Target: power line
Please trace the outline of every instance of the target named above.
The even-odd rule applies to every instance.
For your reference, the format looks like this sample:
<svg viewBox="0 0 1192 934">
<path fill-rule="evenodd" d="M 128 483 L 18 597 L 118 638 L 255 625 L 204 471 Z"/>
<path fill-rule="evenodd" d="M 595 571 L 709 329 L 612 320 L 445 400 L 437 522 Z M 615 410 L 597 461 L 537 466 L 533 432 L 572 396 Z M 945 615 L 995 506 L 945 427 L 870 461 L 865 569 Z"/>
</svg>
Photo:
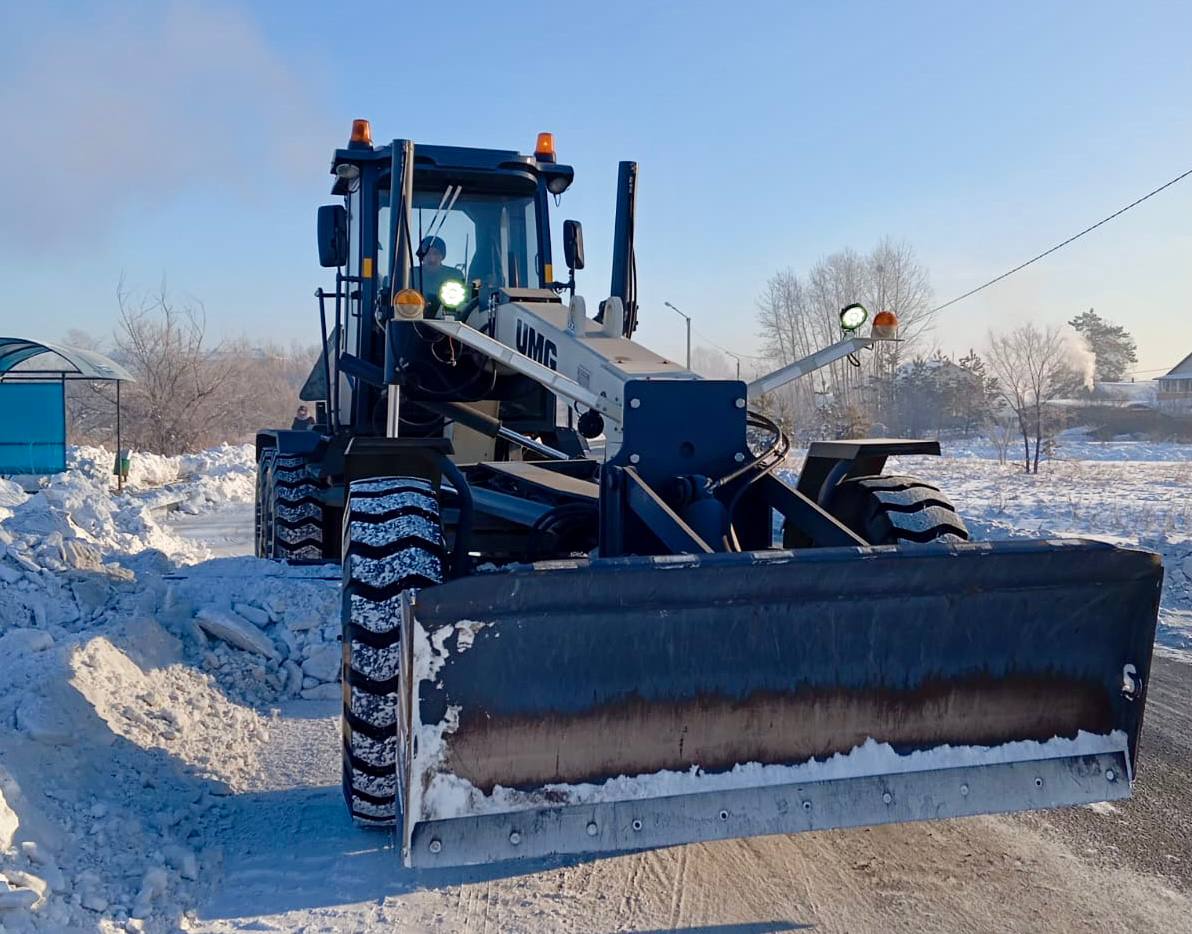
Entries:
<svg viewBox="0 0 1192 934">
<path fill-rule="evenodd" d="M 996 277 L 928 311 L 925 317 L 931 316 L 1009 277 L 1025 268 L 1070 244 L 1186 178 L 1192 175 L 1191 168 L 1116 211 L 1070 237 Z M 745 354 L 730 350 L 716 342 L 701 330 L 693 325 L 691 329 L 713 347 L 731 356 L 755 360 L 769 359 L 761 355 Z M 1132 371 L 1136 373 L 1151 372 L 1160 372 L 1160 367 L 1153 370 Z"/>
<path fill-rule="evenodd" d="M 711 338 L 704 332 L 693 325 L 692 328 L 693 332 L 701 337 L 709 344 L 713 347 L 722 352 L 732 356 L 755 360 L 766 360 L 765 356 L 737 352 L 729 349 L 719 344 Z"/>
<path fill-rule="evenodd" d="M 1067 239 L 1008 271 L 971 290 L 929 311 L 927 315 L 933 315 L 1001 281 L 1049 255 L 1059 250 L 1108 222 L 1114 219 L 1192 174 L 1192 168 L 1181 174 L 1108 216 L 1102 219 Z"/>
</svg>

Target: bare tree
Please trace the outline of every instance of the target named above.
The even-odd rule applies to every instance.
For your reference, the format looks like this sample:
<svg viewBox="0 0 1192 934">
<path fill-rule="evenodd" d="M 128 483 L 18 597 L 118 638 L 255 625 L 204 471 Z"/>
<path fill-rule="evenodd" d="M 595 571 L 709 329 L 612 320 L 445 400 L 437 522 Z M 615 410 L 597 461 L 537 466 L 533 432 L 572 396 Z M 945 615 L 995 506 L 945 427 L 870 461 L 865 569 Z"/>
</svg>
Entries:
<svg viewBox="0 0 1192 934">
<path fill-rule="evenodd" d="M 823 399 L 829 396 L 840 411 L 851 407 L 867 409 L 866 420 L 882 414 L 892 402 L 882 396 L 882 386 L 889 388 L 900 365 L 930 326 L 929 308 L 932 294 L 927 272 L 918 262 L 910 245 L 885 239 L 866 256 L 848 248 L 817 261 L 803 278 L 790 269 L 774 274 L 757 300 L 758 323 L 766 355 L 778 365 L 804 357 L 841 338 L 839 311 L 846 305 L 860 301 L 872 312 L 891 310 L 899 317 L 902 342 L 884 346 L 872 356 L 872 367 L 863 368 L 848 360 L 837 361 L 815 375 L 791 385 L 788 407 L 802 424 L 822 422 Z"/>
<path fill-rule="evenodd" d="M 1024 447 L 1024 467 L 1027 472 L 1038 472 L 1041 448 L 1054 434 L 1059 422 L 1053 403 L 1078 388 L 1084 381 L 1062 329 L 1054 326 L 1041 330 L 1029 322 L 1005 334 L 989 335 L 988 364 L 996 379 L 998 394 L 1014 414 Z"/>
<path fill-rule="evenodd" d="M 128 417 L 128 437 L 131 444 L 162 454 L 175 454 L 196 448 L 207 433 L 220 388 L 230 369 L 219 362 L 217 351 L 206 344 L 205 312 L 201 303 L 179 304 L 172 299 L 164 281 L 156 292 L 137 296 L 128 291 L 122 279 L 116 291 L 120 318 L 114 340 L 117 357 L 137 377 L 123 399 Z"/>
<path fill-rule="evenodd" d="M 989 416 L 985 423 L 987 436 L 996 451 L 999 463 L 1004 465 L 1007 461 L 1009 448 L 1015 437 L 1017 426 L 1017 417 L 1003 409 Z"/>
<path fill-rule="evenodd" d="M 300 391 L 317 357 L 317 348 L 302 346 L 255 345 L 244 339 L 211 345 L 207 340 L 205 314 L 201 302 L 176 302 L 164 284 L 153 293 L 133 294 L 121 282 L 117 290 L 119 318 L 111 352 L 138 380 L 122 387 L 124 435 L 130 446 L 165 454 L 196 450 L 216 443 L 248 441 L 260 427 L 289 427 Z M 95 443 L 108 442 L 114 434 L 111 385 L 75 391 L 71 412 L 73 437 Z M 77 343 L 85 343 L 81 335 L 69 335 Z"/>
<path fill-rule="evenodd" d="M 294 416 L 299 394 L 318 357 L 318 347 L 295 344 L 288 348 L 274 344 L 258 345 L 243 339 L 223 344 L 216 358 L 225 370 L 224 385 L 225 391 L 217 394 L 211 404 L 211 424 L 219 428 L 221 436 L 218 440 L 250 440 L 258 429 L 265 427 L 288 427 Z"/>
</svg>

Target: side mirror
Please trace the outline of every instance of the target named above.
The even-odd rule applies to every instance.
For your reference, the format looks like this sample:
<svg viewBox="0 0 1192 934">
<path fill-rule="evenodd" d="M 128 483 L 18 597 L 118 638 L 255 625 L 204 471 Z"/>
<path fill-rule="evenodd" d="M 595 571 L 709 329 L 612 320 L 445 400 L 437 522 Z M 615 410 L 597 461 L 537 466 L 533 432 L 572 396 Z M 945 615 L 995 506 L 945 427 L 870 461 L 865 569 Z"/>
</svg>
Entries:
<svg viewBox="0 0 1192 934">
<path fill-rule="evenodd" d="M 565 220 L 563 226 L 564 254 L 566 264 L 569 270 L 582 270 L 584 266 L 584 256 L 582 226 L 577 220 Z"/>
<path fill-rule="evenodd" d="M 317 217 L 317 235 L 320 265 L 327 268 L 345 266 L 348 261 L 348 244 L 347 213 L 344 205 L 325 205 L 319 207 Z"/>
</svg>

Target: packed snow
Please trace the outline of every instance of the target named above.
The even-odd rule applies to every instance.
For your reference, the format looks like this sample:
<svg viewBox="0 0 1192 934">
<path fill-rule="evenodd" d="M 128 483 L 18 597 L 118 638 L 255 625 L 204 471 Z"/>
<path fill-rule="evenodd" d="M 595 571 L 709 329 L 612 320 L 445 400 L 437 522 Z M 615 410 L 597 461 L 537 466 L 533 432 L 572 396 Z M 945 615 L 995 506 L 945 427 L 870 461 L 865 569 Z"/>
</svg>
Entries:
<svg viewBox="0 0 1192 934">
<path fill-rule="evenodd" d="M 117 494 L 108 451 L 73 448 L 68 472 L 49 478 L 0 479 L 0 931 L 224 931 L 274 912 L 306 911 L 298 905 L 366 904 L 380 892 L 394 892 L 398 858 L 387 841 L 353 830 L 338 801 L 339 571 L 327 566 L 288 567 L 250 558 L 254 468 L 252 446 L 226 446 L 196 455 L 169 458 L 134 452 L 127 489 Z M 935 481 L 955 501 L 976 538 L 1078 534 L 1141 545 L 1162 552 L 1167 567 L 1159 641 L 1175 653 L 1192 648 L 1192 523 L 1187 492 L 1192 481 L 1192 446 L 1132 442 L 1090 443 L 1069 435 L 1037 476 L 997 462 L 987 445 L 957 442 L 944 458 L 900 458 L 890 467 Z M 324 885 L 319 872 L 338 880 L 335 899 L 301 892 Z"/>
</svg>

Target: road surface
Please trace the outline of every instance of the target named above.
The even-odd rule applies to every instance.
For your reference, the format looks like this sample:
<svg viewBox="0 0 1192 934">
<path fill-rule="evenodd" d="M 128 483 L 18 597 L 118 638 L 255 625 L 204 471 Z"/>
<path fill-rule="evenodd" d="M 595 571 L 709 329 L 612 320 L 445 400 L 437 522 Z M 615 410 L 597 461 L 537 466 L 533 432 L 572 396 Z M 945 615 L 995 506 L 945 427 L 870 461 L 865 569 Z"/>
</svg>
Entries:
<svg viewBox="0 0 1192 934">
<path fill-rule="evenodd" d="M 339 791 L 338 712 L 336 702 L 290 702 L 273 722 L 259 789 L 230 799 L 224 838 L 206 841 L 224 853 L 223 872 L 207 893 L 190 930 L 464 932 L 693 932 L 745 934 L 806 930 L 821 932 L 1192 932 L 1192 665 L 1172 653 L 1155 658 L 1134 797 L 1125 802 L 1041 813 L 717 842 L 589 860 L 562 860 L 428 873 L 404 871 L 388 834 L 355 830 L 345 817 Z M 212 536 L 231 552 L 239 538 L 232 523 L 193 530 L 196 538 Z"/>
<path fill-rule="evenodd" d="M 222 881 L 200 910 L 200 931 L 258 930 L 532 932 L 672 931 L 751 934 L 801 930 L 829 932 L 1192 931 L 1192 665 L 1161 657 L 1155 668 L 1135 798 L 1123 803 L 1034 814 L 718 842 L 586 861 L 559 861 L 420 874 L 402 869 L 388 835 L 354 830 L 344 816 L 338 783 L 338 727 L 334 703 L 297 702 L 275 723 L 267 764 L 269 786 L 234 800 Z"/>
</svg>

